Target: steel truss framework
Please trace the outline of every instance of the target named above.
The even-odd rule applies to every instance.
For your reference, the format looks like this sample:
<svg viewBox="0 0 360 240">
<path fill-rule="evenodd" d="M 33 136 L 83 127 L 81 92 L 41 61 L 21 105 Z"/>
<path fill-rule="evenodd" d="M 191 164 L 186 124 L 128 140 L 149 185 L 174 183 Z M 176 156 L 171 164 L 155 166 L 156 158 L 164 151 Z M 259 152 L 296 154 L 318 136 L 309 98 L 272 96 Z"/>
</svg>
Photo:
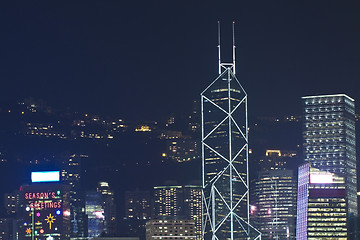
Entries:
<svg viewBox="0 0 360 240">
<path fill-rule="evenodd" d="M 235 76 L 235 60 L 230 64 L 222 63 L 219 56 L 219 76 L 201 93 L 202 131 L 202 168 L 203 190 L 202 204 L 203 206 L 203 226 L 202 230 L 204 240 L 210 240 L 261 239 L 261 233 L 252 227 L 249 222 L 249 191 L 248 158 L 248 137 L 247 106 L 247 94 Z M 220 42 L 219 44 L 219 55 L 220 57 Z"/>
</svg>

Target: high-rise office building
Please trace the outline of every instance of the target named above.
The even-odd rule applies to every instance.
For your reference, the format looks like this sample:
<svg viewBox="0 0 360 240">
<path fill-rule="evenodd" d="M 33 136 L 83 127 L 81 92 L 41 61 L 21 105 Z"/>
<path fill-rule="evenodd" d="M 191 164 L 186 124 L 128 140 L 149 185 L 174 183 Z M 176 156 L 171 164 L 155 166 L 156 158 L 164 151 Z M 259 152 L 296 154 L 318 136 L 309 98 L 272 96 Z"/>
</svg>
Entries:
<svg viewBox="0 0 360 240">
<path fill-rule="evenodd" d="M 102 199 L 102 205 L 104 210 L 105 224 L 105 233 L 109 234 L 110 235 L 114 235 L 116 232 L 116 207 L 114 197 L 114 193 L 107 182 L 99 182 L 98 185 L 97 192 L 101 193 Z"/>
<path fill-rule="evenodd" d="M 312 240 L 325 239 L 342 240 L 351 239 L 348 233 L 348 219 L 346 195 L 345 178 L 341 177 L 336 174 L 310 167 L 309 163 L 299 166 L 298 187 L 298 193 L 296 239 L 303 240 Z"/>
<path fill-rule="evenodd" d="M 196 239 L 201 239 L 202 209 L 201 210 L 202 204 L 201 200 L 202 198 L 202 190 L 201 186 L 191 185 L 187 185 L 183 186 L 162 186 L 154 187 L 154 219 L 171 220 L 183 220 L 184 222 L 190 220 L 195 224 L 193 229 Z"/>
<path fill-rule="evenodd" d="M 88 237 L 92 238 L 100 236 L 104 231 L 105 233 L 105 220 L 102 196 L 100 192 L 92 191 L 88 191 L 90 192 L 86 192 L 86 212 L 88 219 Z"/>
<path fill-rule="evenodd" d="M 254 198 L 251 214 L 254 221 L 254 225 L 262 234 L 262 239 L 295 239 L 296 199 L 296 180 L 292 170 L 279 169 L 277 170 L 263 171 L 259 172 L 258 177 L 256 181 L 255 188 L 253 192 Z"/>
<path fill-rule="evenodd" d="M 287 151 L 275 150 L 266 150 L 265 156 L 260 159 L 258 169 L 261 170 L 257 173 L 257 177 L 253 182 L 254 190 L 251 191 L 252 195 L 251 217 L 254 225 L 262 234 L 262 239 L 295 239 L 296 197 L 297 188 L 296 187 L 296 178 L 292 170 L 289 170 L 288 165 L 288 161 L 293 160 L 292 158 L 295 153 Z"/>
<path fill-rule="evenodd" d="M 82 179 L 82 162 L 88 157 L 85 155 L 72 154 L 67 160 L 63 162 L 63 168 L 61 172 L 62 178 L 63 183 L 70 185 L 70 207 L 71 217 L 70 221 L 71 237 L 87 237 L 88 232 L 87 225 L 88 222 L 87 217 L 85 210 L 85 193 L 83 190 L 81 181 Z"/>
<path fill-rule="evenodd" d="M 151 210 L 150 206 L 151 202 L 150 193 L 149 191 L 144 191 L 136 190 L 134 191 L 126 191 L 125 194 L 125 218 L 128 219 L 149 220 L 151 217 Z"/>
<path fill-rule="evenodd" d="M 235 46 L 233 42 L 233 63 L 222 63 L 220 57 L 220 42 L 219 44 L 219 76 L 201 93 L 202 143 L 202 167 L 203 191 L 204 195 L 203 200 L 203 225 L 205 239 L 247 239 L 258 238 L 259 234 L 249 223 L 249 191 L 248 156 L 248 133 L 247 110 L 247 94 L 235 75 Z"/>
<path fill-rule="evenodd" d="M 355 226 L 355 220 L 358 214 L 357 198 L 356 194 L 357 190 L 356 155 L 355 146 L 356 142 L 355 133 L 355 104 L 353 99 L 344 94 L 338 94 L 334 95 L 329 95 L 311 96 L 303 97 L 304 109 L 304 157 L 306 162 L 310 163 L 311 167 L 327 172 L 335 174 L 339 177 L 344 177 L 346 208 L 346 217 L 348 220 L 348 235 L 349 239 L 354 238 Z"/>
<path fill-rule="evenodd" d="M 132 191 L 125 191 L 125 214 L 124 218 L 121 222 L 122 232 L 126 232 L 130 236 L 137 236 L 141 239 L 145 239 L 145 226 L 146 222 L 150 220 L 152 213 L 150 191 L 142 191 L 138 189 Z"/>
<path fill-rule="evenodd" d="M 202 188 L 201 186 L 191 185 L 185 185 L 183 188 L 183 206 L 184 218 L 189 220 L 193 220 L 195 224 L 194 231 L 195 235 L 197 236 L 197 239 L 201 239 L 202 228 Z"/>
<path fill-rule="evenodd" d="M 158 186 L 154 188 L 154 211 L 153 215 L 154 219 L 170 219 L 181 218 L 182 216 L 183 195 L 183 191 L 182 186 Z"/>
</svg>

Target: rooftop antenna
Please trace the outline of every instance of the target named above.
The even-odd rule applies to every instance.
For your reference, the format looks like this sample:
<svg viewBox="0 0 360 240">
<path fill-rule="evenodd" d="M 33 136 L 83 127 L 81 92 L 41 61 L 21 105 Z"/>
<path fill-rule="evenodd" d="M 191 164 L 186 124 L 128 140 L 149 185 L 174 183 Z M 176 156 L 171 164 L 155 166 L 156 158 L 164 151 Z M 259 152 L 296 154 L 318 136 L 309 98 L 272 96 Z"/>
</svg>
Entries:
<svg viewBox="0 0 360 240">
<path fill-rule="evenodd" d="M 232 26 L 232 35 L 233 45 L 232 56 L 233 58 L 231 63 L 222 63 L 221 60 L 221 41 L 220 37 L 221 33 L 220 26 L 220 21 L 218 21 L 218 52 L 219 70 L 219 74 L 223 73 L 222 72 L 222 70 L 229 68 L 231 68 L 233 73 L 235 74 L 235 57 L 236 59 L 235 50 L 236 46 L 235 45 L 235 21 L 233 21 Z M 223 69 L 221 68 L 225 68 Z"/>
<path fill-rule="evenodd" d="M 221 52 L 220 45 L 221 47 L 220 42 L 220 21 L 218 21 L 218 53 L 219 69 L 219 74 L 221 74 Z"/>
<path fill-rule="evenodd" d="M 235 25 L 235 21 L 233 21 L 232 29 L 233 33 L 232 32 L 233 36 L 233 70 L 234 74 L 236 74 L 235 67 L 235 47 L 236 49 L 235 42 L 235 36 L 234 31 Z"/>
</svg>

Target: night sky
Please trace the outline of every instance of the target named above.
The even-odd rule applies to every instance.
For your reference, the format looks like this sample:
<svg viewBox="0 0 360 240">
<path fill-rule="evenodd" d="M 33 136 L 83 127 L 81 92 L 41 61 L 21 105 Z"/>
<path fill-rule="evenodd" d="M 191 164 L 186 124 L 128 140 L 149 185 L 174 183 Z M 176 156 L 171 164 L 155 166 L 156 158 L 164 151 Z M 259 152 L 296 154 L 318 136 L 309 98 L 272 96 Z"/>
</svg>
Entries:
<svg viewBox="0 0 360 240">
<path fill-rule="evenodd" d="M 236 21 L 237 77 L 248 92 L 250 116 L 279 115 L 286 113 L 301 114 L 301 95 L 345 93 L 360 101 L 359 81 L 360 71 L 360 1 L 354 1 L 119 1 L 84 1 L 1 1 L 0 6 L 0 76 L 1 80 L 0 103 L 31 97 L 40 98 L 57 107 L 70 107 L 74 110 L 108 114 L 117 114 L 129 119 L 155 119 L 159 116 L 190 111 L 192 99 L 198 99 L 202 90 L 217 77 L 217 21 L 221 20 L 223 61 L 231 61 L 231 22 Z"/>
</svg>

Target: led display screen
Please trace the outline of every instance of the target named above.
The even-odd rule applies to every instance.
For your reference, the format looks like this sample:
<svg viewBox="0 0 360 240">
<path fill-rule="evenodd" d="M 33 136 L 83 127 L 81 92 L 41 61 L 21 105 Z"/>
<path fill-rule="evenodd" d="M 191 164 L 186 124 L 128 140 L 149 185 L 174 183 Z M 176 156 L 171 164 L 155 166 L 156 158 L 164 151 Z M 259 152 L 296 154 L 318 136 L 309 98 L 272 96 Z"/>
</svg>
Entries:
<svg viewBox="0 0 360 240">
<path fill-rule="evenodd" d="M 42 172 L 32 172 L 31 175 L 31 181 L 34 182 L 59 182 L 60 180 L 60 172 L 58 171 L 44 171 Z"/>
<path fill-rule="evenodd" d="M 333 178 L 332 174 L 329 174 L 323 173 L 321 174 L 310 174 L 310 183 L 315 184 L 313 183 L 318 184 L 329 184 L 333 183 Z"/>
</svg>

